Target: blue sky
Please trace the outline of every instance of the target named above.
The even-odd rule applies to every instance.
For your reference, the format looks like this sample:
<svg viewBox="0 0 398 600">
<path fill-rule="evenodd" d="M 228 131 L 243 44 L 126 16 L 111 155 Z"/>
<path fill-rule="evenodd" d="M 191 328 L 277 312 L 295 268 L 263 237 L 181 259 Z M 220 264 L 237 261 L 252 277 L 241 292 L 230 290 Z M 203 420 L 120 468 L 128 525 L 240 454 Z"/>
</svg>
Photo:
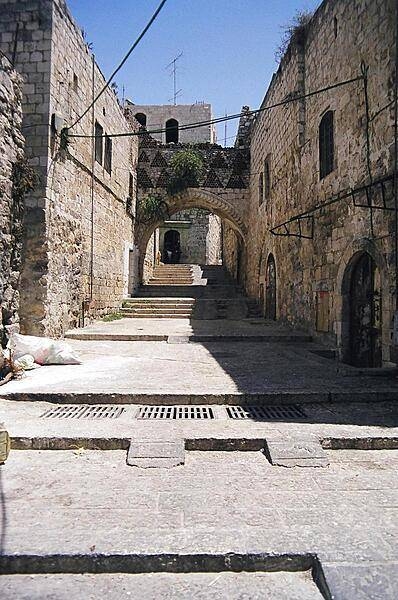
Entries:
<svg viewBox="0 0 398 600">
<path fill-rule="evenodd" d="M 164 104 L 169 102 L 173 94 L 173 83 L 166 66 L 178 53 L 183 52 L 178 71 L 178 88 L 183 88 L 178 103 L 188 104 L 203 100 L 212 104 L 214 116 L 239 112 L 242 106 L 258 107 L 264 95 L 271 77 L 277 66 L 274 56 L 282 35 L 281 27 L 289 22 L 298 10 L 311 10 L 319 6 L 320 0 L 168 0 L 159 16 L 116 79 L 120 93 L 124 84 L 126 97 L 139 104 Z M 69 0 L 68 4 L 79 26 L 86 31 L 87 42 L 92 42 L 95 55 L 105 75 L 109 75 L 141 31 L 157 7 L 160 0 Z M 227 136 L 233 136 L 237 124 L 231 121 L 228 125 Z M 219 143 L 224 139 L 224 126 L 220 126 L 218 131 Z"/>
</svg>

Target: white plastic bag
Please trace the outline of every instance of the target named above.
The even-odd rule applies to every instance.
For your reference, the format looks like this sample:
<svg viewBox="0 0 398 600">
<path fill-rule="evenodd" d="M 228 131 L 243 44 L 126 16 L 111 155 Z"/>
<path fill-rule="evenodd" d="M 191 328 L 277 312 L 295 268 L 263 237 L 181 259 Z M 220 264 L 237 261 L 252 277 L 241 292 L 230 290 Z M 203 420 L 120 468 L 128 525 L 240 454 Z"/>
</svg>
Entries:
<svg viewBox="0 0 398 600">
<path fill-rule="evenodd" d="M 75 364 L 81 364 L 81 361 L 70 345 L 62 340 L 53 340 L 49 338 L 23 335 L 16 333 L 12 334 L 8 343 L 8 347 L 12 350 L 14 361 L 27 354 L 33 355 L 35 362 L 41 365 L 58 364 L 58 365 Z"/>
</svg>

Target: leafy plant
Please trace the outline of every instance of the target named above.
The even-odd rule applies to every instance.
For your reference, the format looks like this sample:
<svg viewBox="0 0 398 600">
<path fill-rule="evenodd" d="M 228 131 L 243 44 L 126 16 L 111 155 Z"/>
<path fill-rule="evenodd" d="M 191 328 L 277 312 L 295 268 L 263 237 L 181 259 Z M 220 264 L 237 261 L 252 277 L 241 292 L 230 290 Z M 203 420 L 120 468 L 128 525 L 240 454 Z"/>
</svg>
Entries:
<svg viewBox="0 0 398 600">
<path fill-rule="evenodd" d="M 34 169 L 30 166 L 25 158 L 22 158 L 13 164 L 12 175 L 12 193 L 14 200 L 22 200 L 27 193 L 35 189 L 39 181 L 38 176 Z"/>
<path fill-rule="evenodd" d="M 283 27 L 282 28 L 283 33 L 281 42 L 275 53 L 275 58 L 278 63 L 281 60 L 285 54 L 290 44 L 295 44 L 301 47 L 304 43 L 308 32 L 308 27 L 314 13 L 310 11 L 297 11 L 291 22 Z"/>
<path fill-rule="evenodd" d="M 102 321 L 107 322 L 109 322 L 122 319 L 123 317 L 124 316 L 120 313 L 116 313 L 116 312 L 114 313 L 110 313 L 102 318 Z"/>
<path fill-rule="evenodd" d="M 203 172 L 204 165 L 202 155 L 198 152 L 191 148 L 176 152 L 171 159 L 169 164 L 171 172 L 167 190 L 169 195 L 173 195 L 185 190 L 189 187 L 197 187 Z"/>
<path fill-rule="evenodd" d="M 158 220 L 163 220 L 164 218 L 169 216 L 169 211 L 168 206 L 166 202 L 163 197 L 159 195 L 150 194 L 138 201 L 138 220 L 142 223 L 147 223 Z"/>
</svg>

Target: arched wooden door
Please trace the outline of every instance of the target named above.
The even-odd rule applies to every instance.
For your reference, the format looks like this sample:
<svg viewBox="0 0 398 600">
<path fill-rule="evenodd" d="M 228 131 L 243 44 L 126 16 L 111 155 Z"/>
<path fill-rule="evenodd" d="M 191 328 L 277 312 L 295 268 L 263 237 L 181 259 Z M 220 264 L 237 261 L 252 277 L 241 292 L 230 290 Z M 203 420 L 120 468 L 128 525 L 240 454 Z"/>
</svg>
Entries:
<svg viewBox="0 0 398 600">
<path fill-rule="evenodd" d="M 266 275 L 265 288 L 265 319 L 276 320 L 276 271 L 275 260 L 272 254 L 270 254 L 267 261 Z"/>
<path fill-rule="evenodd" d="M 381 285 L 379 272 L 372 257 L 367 253 L 363 253 L 358 260 L 353 268 L 350 285 L 350 364 L 359 367 L 380 367 L 382 363 L 381 338 Z"/>
</svg>

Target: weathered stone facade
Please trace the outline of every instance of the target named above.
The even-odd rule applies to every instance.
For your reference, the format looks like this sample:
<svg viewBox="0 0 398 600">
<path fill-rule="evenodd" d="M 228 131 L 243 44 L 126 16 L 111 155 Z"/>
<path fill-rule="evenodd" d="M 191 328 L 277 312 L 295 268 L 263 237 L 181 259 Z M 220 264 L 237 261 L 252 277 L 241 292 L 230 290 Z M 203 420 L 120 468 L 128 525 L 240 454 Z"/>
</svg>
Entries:
<svg viewBox="0 0 398 600">
<path fill-rule="evenodd" d="M 137 172 L 138 197 L 139 201 L 151 194 L 163 197 L 167 203 L 170 217 L 183 210 L 194 209 L 201 209 L 211 212 L 231 226 L 241 239 L 245 239 L 246 229 L 245 221 L 247 214 L 248 200 L 249 166 L 250 156 L 247 148 L 223 148 L 219 145 L 197 144 L 194 149 L 202 156 L 204 167 L 202 175 L 197 186 L 171 196 L 167 196 L 167 185 L 171 176 L 170 161 L 174 153 L 184 150 L 187 146 L 180 144 L 162 145 L 148 135 L 141 138 Z M 146 252 L 147 245 L 154 230 L 163 224 L 163 219 L 154 220 L 149 223 L 136 222 L 136 241 L 140 255 L 140 273 L 150 274 L 150 269 L 143 270 L 143 262 L 148 266 L 153 246 L 151 241 Z"/>
<path fill-rule="evenodd" d="M 74 22 L 63 0 L 22 1 L 17 3 L 6 0 L 0 0 L 1 50 L 10 58 L 15 51 L 15 67 L 24 75 L 23 103 L 26 151 L 30 164 L 35 167 L 40 177 L 40 186 L 26 200 L 26 238 L 21 286 L 21 325 L 24 332 L 59 335 L 72 326 L 83 323 L 85 318 L 107 312 L 119 306 L 131 283 L 133 266 L 136 262 L 133 245 L 133 219 L 135 211 L 135 167 L 137 159 L 137 138 L 112 139 L 100 138 L 95 145 L 91 138 L 70 138 L 67 149 L 61 147 L 60 132 L 63 126 L 70 126 L 82 114 L 105 83 L 104 77 L 96 64 L 79 28 Z M 130 127 L 113 91 L 108 88 L 94 107 L 69 133 L 92 135 L 96 124 L 96 132 L 128 131 Z"/>
<path fill-rule="evenodd" d="M 202 102 L 198 102 L 190 105 L 144 105 L 134 104 L 127 99 L 125 110 L 130 119 L 138 115 L 145 115 L 146 128 L 149 132 L 157 130 L 164 130 L 158 133 L 153 133 L 152 137 L 163 144 L 166 144 L 166 132 L 167 124 L 170 119 L 177 121 L 179 127 L 193 123 L 206 122 L 212 120 L 212 109 L 210 104 Z M 209 124 L 193 129 L 182 130 L 178 132 L 178 141 L 181 143 L 216 143 L 216 134 L 214 125 Z"/>
<path fill-rule="evenodd" d="M 22 94 L 21 89 L 22 81 L 6 57 L 0 55 L 0 308 L 1 312 L 0 325 L 0 347 L 6 343 L 8 334 L 13 330 L 18 329 L 19 317 L 19 292 L 18 288 L 20 275 L 22 240 L 22 225 L 23 203 L 16 194 L 14 183 L 18 166 L 22 169 L 23 159 L 23 147 L 24 141 L 21 133 L 22 113 L 21 104 Z"/>
<path fill-rule="evenodd" d="M 393 256 L 393 213 L 383 210 L 358 207 L 369 202 L 380 207 L 382 186 L 373 185 L 370 197 L 364 189 L 353 194 L 349 192 L 387 177 L 384 188 L 387 204 L 392 207 L 393 139 L 394 23 L 396 18 L 393 0 L 325 0 L 315 13 L 302 39 L 291 43 L 273 79 L 262 104 L 262 108 L 352 79 L 356 81 L 259 113 L 252 129 L 250 201 L 246 250 L 246 286 L 249 293 L 263 304 L 270 282 L 267 272 L 276 271 L 276 317 L 309 331 L 327 344 L 338 347 L 343 359 L 350 343 L 350 278 L 355 265 L 365 252 L 375 264 L 375 278 L 379 278 L 377 311 L 381 329 L 382 361 L 388 363 L 394 301 Z M 320 172 L 320 129 L 322 117 L 328 112 L 333 115 L 332 170 L 324 176 Z M 364 68 L 367 72 L 368 116 L 366 102 Z M 293 219 L 296 215 L 309 212 L 305 218 Z M 311 211 L 315 207 L 324 203 L 326 207 Z M 285 226 L 277 227 L 290 219 L 294 220 Z"/>
</svg>

